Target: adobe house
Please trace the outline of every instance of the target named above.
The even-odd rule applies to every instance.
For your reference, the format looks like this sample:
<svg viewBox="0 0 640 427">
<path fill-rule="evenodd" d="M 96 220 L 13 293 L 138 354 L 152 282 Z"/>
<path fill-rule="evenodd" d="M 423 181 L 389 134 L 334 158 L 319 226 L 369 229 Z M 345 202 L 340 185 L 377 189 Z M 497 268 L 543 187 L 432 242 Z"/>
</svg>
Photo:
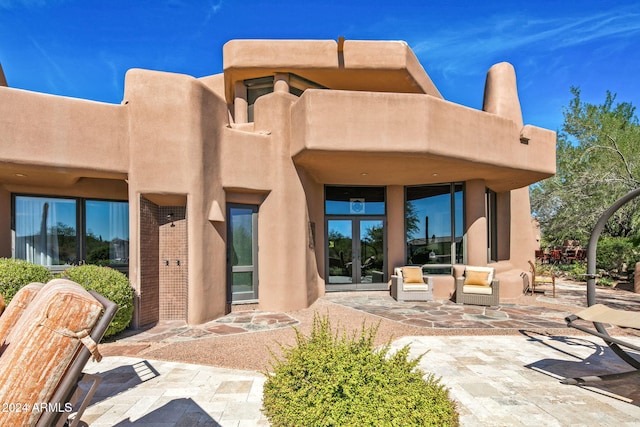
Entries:
<svg viewBox="0 0 640 427">
<path fill-rule="evenodd" d="M 107 264 L 127 272 L 136 292 L 135 327 L 167 319 L 182 319 L 193 325 L 225 315 L 237 304 L 253 304 L 263 310 L 293 310 L 307 307 L 327 291 L 347 289 L 387 289 L 394 267 L 418 263 L 435 276 L 435 298 L 451 298 L 459 265 L 494 266 L 501 285 L 502 300 L 522 294 L 522 277 L 537 246 L 530 216 L 528 185 L 555 174 L 555 132 L 523 123 L 513 66 L 500 62 L 488 71 L 482 111 L 445 101 L 406 43 L 398 41 L 356 41 L 334 40 L 232 40 L 223 47 L 223 73 L 202 78 L 133 68 L 126 73 L 123 102 L 116 105 L 0 87 L 0 256 L 22 258 L 57 269 L 83 262 Z"/>
</svg>

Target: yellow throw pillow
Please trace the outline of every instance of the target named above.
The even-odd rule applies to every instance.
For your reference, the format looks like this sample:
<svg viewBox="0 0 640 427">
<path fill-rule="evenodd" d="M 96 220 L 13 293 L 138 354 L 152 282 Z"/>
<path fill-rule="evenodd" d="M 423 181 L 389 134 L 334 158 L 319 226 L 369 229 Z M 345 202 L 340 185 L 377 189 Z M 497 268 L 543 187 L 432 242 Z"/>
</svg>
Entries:
<svg viewBox="0 0 640 427">
<path fill-rule="evenodd" d="M 464 285 L 490 286 L 489 280 L 489 272 L 481 271 L 467 270 L 465 273 L 465 278 Z"/>
<path fill-rule="evenodd" d="M 409 284 L 413 283 L 417 283 L 421 284 L 424 283 L 422 276 L 422 267 L 402 267 L 403 282 Z"/>
</svg>

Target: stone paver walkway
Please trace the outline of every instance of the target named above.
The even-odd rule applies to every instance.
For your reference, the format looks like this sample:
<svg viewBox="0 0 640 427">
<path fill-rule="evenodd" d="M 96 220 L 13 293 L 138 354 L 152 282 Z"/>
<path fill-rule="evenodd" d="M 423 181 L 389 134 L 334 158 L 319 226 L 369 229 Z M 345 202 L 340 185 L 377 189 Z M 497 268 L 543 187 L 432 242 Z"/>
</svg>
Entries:
<svg viewBox="0 0 640 427">
<path fill-rule="evenodd" d="M 410 344 L 410 357 L 417 357 L 426 352 L 419 363 L 419 368 L 442 378 L 442 382 L 450 391 L 450 396 L 458 403 L 461 426 L 640 426 L 640 374 L 635 380 L 627 380 L 624 385 L 609 383 L 588 389 L 560 384 L 560 378 L 626 371 L 631 369 L 596 338 L 529 334 L 517 336 L 454 336 L 404 337 L 394 342 L 392 348 L 397 349 Z M 611 397 L 606 393 L 619 395 L 620 399 Z M 640 344 L 640 339 L 632 338 L 634 343 Z"/>
<path fill-rule="evenodd" d="M 118 337 L 118 342 L 139 343 L 155 343 L 160 342 L 167 343 L 185 341 L 190 341 L 195 339 L 212 338 L 216 336 L 253 332 L 289 327 L 299 325 L 298 321 L 286 313 L 276 312 L 246 311 L 240 311 L 231 313 L 223 317 L 201 325 L 189 326 L 183 321 L 164 321 L 147 330 L 129 332 Z"/>
<path fill-rule="evenodd" d="M 325 297 L 329 301 L 372 314 L 407 325 L 428 328 L 465 329 L 515 329 L 566 328 L 566 323 L 563 319 L 571 312 L 566 309 L 557 309 L 539 306 L 527 305 L 504 304 L 496 307 L 488 307 L 469 305 L 459 305 L 447 300 L 428 302 L 397 302 L 387 294 L 364 294 L 360 295 L 348 294 L 330 294 Z"/>
<path fill-rule="evenodd" d="M 410 343 L 412 358 L 425 353 L 420 362 L 420 368 L 441 378 L 458 404 L 462 426 L 640 426 L 640 379 L 632 378 L 584 388 L 559 384 L 561 378 L 617 372 L 630 369 L 597 338 L 567 328 L 563 317 L 586 306 L 585 285 L 559 283 L 557 299 L 541 294 L 523 299 L 524 304 L 503 304 L 498 307 L 483 307 L 455 304 L 449 301 L 399 303 L 383 292 L 328 293 L 322 300 L 428 331 L 427 335 L 445 332 L 446 336 L 405 337 L 393 342 L 392 349 L 398 349 Z M 260 411 L 264 377 L 262 373 L 133 357 L 149 346 L 213 342 L 218 338 L 299 325 L 299 321 L 289 314 L 249 311 L 234 313 L 203 325 L 189 327 L 183 322 L 163 322 L 148 330 L 121 336 L 110 345 L 118 356 L 105 357 L 101 363 L 89 363 L 84 372 L 97 373 L 104 378 L 92 403 L 81 419 L 89 426 L 152 426 L 156 427 L 193 426 L 252 426 L 269 425 Z M 640 294 L 604 289 L 598 292 L 599 301 L 618 308 L 640 312 Z M 640 333 L 627 331 L 625 339 L 640 346 Z M 478 336 L 484 332 L 492 332 L 491 336 Z"/>
<path fill-rule="evenodd" d="M 410 358 L 422 356 L 419 368 L 440 378 L 457 404 L 462 426 L 640 426 L 640 381 L 630 380 L 585 388 L 560 384 L 560 378 L 624 371 L 630 369 L 596 338 L 588 336 L 563 336 L 529 333 L 517 335 L 482 337 L 478 336 L 435 336 L 405 337 L 392 342 L 392 351 L 410 344 Z M 89 363 L 85 371 L 98 374 L 104 379 L 92 404 L 83 415 L 82 421 L 93 427 L 117 426 L 160 427 L 229 426 L 233 427 L 270 425 L 260 411 L 264 376 L 255 372 L 126 357 L 107 357 L 100 363 Z M 635 344 L 640 345 L 640 338 L 630 338 Z"/>
<path fill-rule="evenodd" d="M 101 375 L 102 381 L 91 405 L 86 410 L 80 420 L 92 427 L 148 427 L 261 426 L 269 426 L 268 422 L 261 412 L 262 390 L 265 379 L 261 373 L 188 364 L 124 357 L 105 357 L 100 363 L 90 362 L 83 371 Z"/>
</svg>

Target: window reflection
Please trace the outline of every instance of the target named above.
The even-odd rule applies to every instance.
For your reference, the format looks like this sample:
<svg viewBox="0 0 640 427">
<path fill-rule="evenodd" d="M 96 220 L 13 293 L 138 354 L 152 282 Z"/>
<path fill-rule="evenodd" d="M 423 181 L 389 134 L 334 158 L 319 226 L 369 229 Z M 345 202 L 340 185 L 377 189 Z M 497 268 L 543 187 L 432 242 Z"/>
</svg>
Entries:
<svg viewBox="0 0 640 427">
<path fill-rule="evenodd" d="M 129 256 L 129 235 L 128 202 L 94 201 L 88 200 L 86 204 L 86 260 L 87 264 L 110 265 L 127 265 Z"/>
<path fill-rule="evenodd" d="M 463 229 L 463 187 L 461 183 L 447 183 L 406 188 L 405 219 L 405 227 L 407 251 L 406 258 L 408 264 L 450 264 L 463 262 L 463 247 L 462 243 Z"/>
<path fill-rule="evenodd" d="M 69 198 L 26 196 L 15 196 L 14 209 L 15 245 L 14 257 L 45 266 L 72 265 L 82 262 L 93 264 L 115 266 L 127 266 L 129 257 L 129 226 L 128 203 L 117 201 L 104 201 Z"/>
<path fill-rule="evenodd" d="M 326 214 L 341 215 L 385 215 L 385 187 L 360 187 L 338 186 L 327 186 L 325 189 L 325 210 Z"/>
<path fill-rule="evenodd" d="M 15 257 L 34 263 L 46 266 L 72 264 L 77 261 L 76 204 L 75 199 L 69 199 L 34 197 L 25 197 L 21 196 L 15 198 L 15 231 L 16 235 L 15 248 Z"/>
</svg>

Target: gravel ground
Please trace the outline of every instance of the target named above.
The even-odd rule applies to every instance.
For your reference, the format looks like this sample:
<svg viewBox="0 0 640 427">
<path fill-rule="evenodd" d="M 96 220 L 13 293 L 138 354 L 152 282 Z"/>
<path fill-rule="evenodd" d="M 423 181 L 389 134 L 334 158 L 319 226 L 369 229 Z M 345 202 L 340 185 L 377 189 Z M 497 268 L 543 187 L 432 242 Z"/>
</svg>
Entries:
<svg viewBox="0 0 640 427">
<path fill-rule="evenodd" d="M 281 354 L 280 345 L 289 346 L 295 344 L 295 331 L 290 327 L 265 331 L 219 336 L 209 338 L 170 343 L 153 343 L 137 352 L 134 356 L 153 359 L 191 363 L 231 368 L 263 371 L 269 368 L 273 358 L 272 351 L 276 356 Z M 320 298 L 310 308 L 288 312 L 288 314 L 301 322 L 296 328 L 306 335 L 310 332 L 315 313 L 330 316 L 332 327 L 348 333 L 360 332 L 362 325 L 371 326 L 379 325 L 375 344 L 380 345 L 405 336 L 452 335 L 496 335 L 519 334 L 518 330 L 492 329 L 440 329 L 413 327 L 340 305 Z M 109 354 L 119 354 L 116 343 L 106 344 L 105 352 Z M 526 303 L 531 304 L 535 299 L 526 299 Z M 535 305 L 547 305 L 542 302 Z M 115 346 L 110 352 L 109 346 Z M 573 335 L 578 331 L 572 330 Z"/>
<path fill-rule="evenodd" d="M 238 369 L 263 370 L 268 368 L 272 359 L 271 350 L 276 354 L 281 354 L 279 343 L 286 346 L 295 344 L 295 331 L 290 327 L 278 329 L 230 335 L 166 344 L 155 344 L 137 355 L 155 359 L 201 364 Z M 315 312 L 321 315 L 329 314 L 333 327 L 350 332 L 360 330 L 364 321 L 366 325 L 379 325 L 377 339 L 378 345 L 405 335 L 421 335 L 425 332 L 423 328 L 411 327 L 404 325 L 322 300 L 318 300 L 310 308 L 287 313 L 301 322 L 296 328 L 306 335 L 310 332 Z"/>
</svg>

